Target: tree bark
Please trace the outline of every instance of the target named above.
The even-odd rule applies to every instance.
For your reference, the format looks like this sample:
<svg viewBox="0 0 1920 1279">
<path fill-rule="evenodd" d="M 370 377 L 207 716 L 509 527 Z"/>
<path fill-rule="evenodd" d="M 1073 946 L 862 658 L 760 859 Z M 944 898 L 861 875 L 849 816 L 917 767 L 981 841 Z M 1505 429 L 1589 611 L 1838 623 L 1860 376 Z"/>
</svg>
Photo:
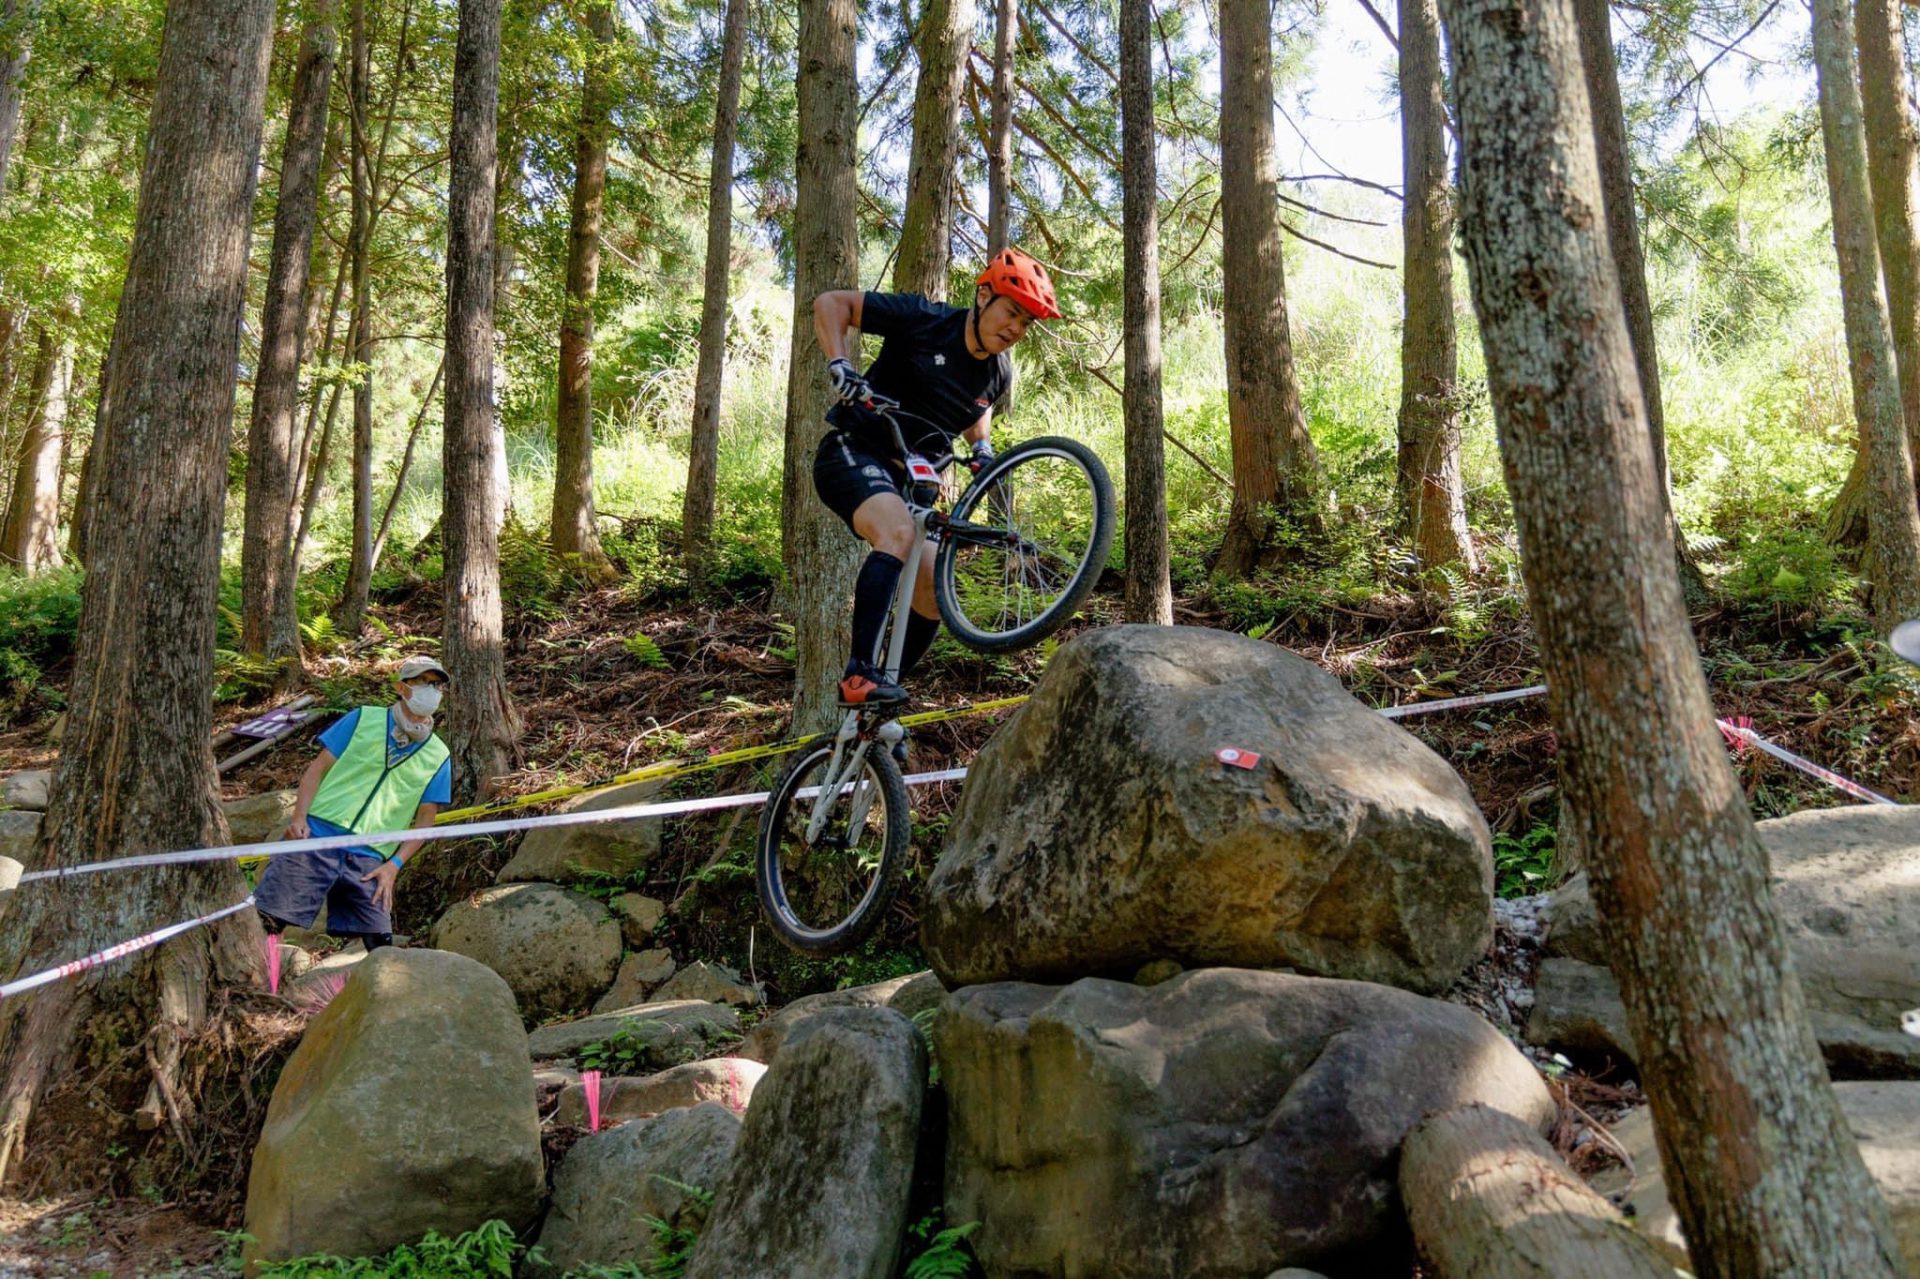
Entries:
<svg viewBox="0 0 1920 1279">
<path fill-rule="evenodd" d="M 595 518 L 592 473 L 593 433 L 591 378 L 595 304 L 599 270 L 602 209 L 606 179 L 610 94 L 607 82 L 614 37 L 614 14 L 610 3 L 597 3 L 588 10 L 585 24 L 590 38 L 582 80 L 581 111 L 575 138 L 575 179 L 571 202 L 571 224 L 566 272 L 566 298 L 560 330 L 560 365 L 556 420 L 556 467 L 550 532 L 553 551 L 569 560 L 589 581 L 606 582 L 615 574 L 602 548 Z"/>
<path fill-rule="evenodd" d="M 118 334 L 118 316 L 97 378 L 94 429 L 82 458 L 78 476 L 69 532 L 67 557 L 79 564 L 86 564 L 88 526 L 94 507 L 94 445 L 100 437 L 100 428 L 109 415 L 109 379 L 112 361 L 112 344 Z"/>
<path fill-rule="evenodd" d="M 309 282 L 335 47 L 332 0 L 322 0 L 307 17 L 293 84 L 282 159 L 249 430 L 242 556 L 242 651 L 254 657 L 297 659 L 297 638 L 291 650 L 275 649 L 273 640 L 290 638 L 273 627 L 273 608 L 280 576 L 288 570 L 294 500 L 294 431 L 299 405 L 299 372 L 308 322 Z"/>
<path fill-rule="evenodd" d="M 142 851 L 203 846 L 226 838 L 209 741 L 223 504 L 247 268 L 247 247 L 272 33 L 270 0 L 197 0 L 169 6 L 165 19 L 136 222 L 119 314 L 140 317 L 117 332 L 94 462 L 99 511 L 91 527 L 66 731 L 33 867 L 67 866 Z M 97 1016 L 101 1042 L 147 1043 L 148 1059 L 164 1072 L 222 984 L 249 981 L 257 971 L 257 926 L 243 914 L 0 1006 L 0 1179 L 13 1167 L 42 1088 L 72 1065 Z M 154 928 L 237 902 L 247 891 L 236 867 L 225 862 L 36 884 L 18 893 L 0 941 L 0 973 L 8 977 L 60 963 Z"/>
<path fill-rule="evenodd" d="M 34 7 L 30 0 L 5 0 L 0 6 L 0 200 L 4 199 L 6 178 L 17 133 L 22 104 L 21 83 L 30 54 Z"/>
<path fill-rule="evenodd" d="M 1701 1278 L 1900 1274 L 1892 1228 L 1832 1094 L 1768 888 L 1766 856 L 1712 720 L 1714 713 L 1684 610 L 1612 255 L 1604 237 L 1603 200 L 1570 0 L 1444 0 L 1462 144 L 1463 242 L 1489 370 L 1489 390 L 1523 554 L 1522 567 L 1579 839 L 1658 1131 L 1667 1180 Z"/>
<path fill-rule="evenodd" d="M 19 456 L 0 552 L 29 576 L 61 563 L 58 523 L 61 476 L 60 463 L 64 441 L 73 362 L 73 338 L 64 334 L 57 336 L 42 324 L 37 332 L 37 356 L 28 424 Z"/>
<path fill-rule="evenodd" d="M 747 0 L 727 0 L 710 167 L 705 273 L 688 476 L 683 502 L 683 553 L 690 583 L 697 586 L 706 581 L 711 565 L 713 522 L 717 497 L 717 458 L 729 312 L 733 169 L 747 20 Z"/>
<path fill-rule="evenodd" d="M 1583 67 L 1594 124 L 1610 248 L 1613 253 L 1649 425 L 1649 438 L 1683 587 L 1690 600 L 1705 601 L 1708 587 L 1690 552 L 1673 511 L 1664 426 L 1664 409 L 1652 310 L 1640 234 L 1636 217 L 1624 111 L 1611 33 L 1609 0 L 1574 0 Z"/>
<path fill-rule="evenodd" d="M 1216 573 L 1243 578 L 1273 556 L 1275 519 L 1295 521 L 1317 531 L 1322 525 L 1313 500 L 1319 487 L 1319 461 L 1307 428 L 1291 344 L 1279 215 L 1278 178 L 1274 147 L 1270 0 L 1221 0 L 1219 13 L 1222 77 L 1220 122 L 1225 355 L 1234 491 Z"/>
<path fill-rule="evenodd" d="M 1157 183 L 1149 0 L 1121 0 L 1120 15 L 1124 249 L 1125 615 L 1130 622 L 1171 624 L 1172 606 L 1162 431 L 1160 283 L 1157 238 Z"/>
<path fill-rule="evenodd" d="M 485 796 L 516 758 L 520 724 L 505 680 L 503 620 L 498 558 L 499 506 L 493 395 L 494 323 L 494 211 L 501 0 L 461 0 L 455 62 L 450 164 L 444 450 L 444 612 L 442 654 L 450 677 L 443 732 L 452 754 L 456 801 Z"/>
<path fill-rule="evenodd" d="M 353 387 L 352 536 L 348 574 L 335 618 L 337 632 L 349 638 L 357 636 L 363 627 L 370 594 L 372 565 L 373 515 L 372 326 L 370 264 L 374 178 L 368 113 L 370 62 L 365 0 L 349 0 L 351 43 L 348 98 L 350 131 L 351 205 L 350 239 L 352 303 L 349 325 L 349 343 L 357 373 Z"/>
<path fill-rule="evenodd" d="M 1563 1276 L 1604 1276 L 1608 1279 L 1672 1279 L 1674 1269 L 1612 1204 L 1581 1181 L 1531 1127 L 1509 1114 L 1478 1104 L 1432 1115 L 1411 1132 L 1402 1148 L 1398 1183 L 1420 1253 L 1439 1279 L 1559 1279 Z M 1403 55 L 1407 26 L 1400 27 Z"/>
<path fill-rule="evenodd" d="M 1437 0 L 1399 0 L 1399 82 L 1402 116 L 1404 268 L 1403 277 L 1402 387 L 1398 418 L 1398 490 L 1401 526 L 1422 569 L 1456 565 L 1471 574 L 1479 568 L 1466 516 L 1460 457 L 1460 414 L 1453 274 L 1454 200 L 1447 174 L 1446 110 Z"/>
<path fill-rule="evenodd" d="M 992 95 L 992 113 L 988 167 L 989 173 L 988 240 L 989 255 L 1008 247 L 1010 240 L 1010 215 L 1013 148 L 1014 47 L 1017 30 L 1017 0 L 997 0 Z"/>
<path fill-rule="evenodd" d="M 860 546 L 818 501 L 811 480 L 813 458 L 822 434 L 827 395 L 812 319 L 812 301 L 821 291 L 858 287 L 856 151 L 858 108 L 855 68 L 857 8 L 852 0 L 811 0 L 800 7 L 798 38 L 798 132 L 794 226 L 796 269 L 783 476 L 782 527 L 786 596 L 795 627 L 797 655 L 793 729 L 802 733 L 826 729 L 837 714 L 835 688 L 850 648 L 850 599 Z"/>
<path fill-rule="evenodd" d="M 411 426 L 389 500 L 383 510 L 373 543 L 372 558 L 376 568 L 382 558 L 395 512 L 407 481 L 419 438 L 433 401 L 440 387 L 445 371 L 445 356 L 443 352 Z"/>
<path fill-rule="evenodd" d="M 1864 463 L 1866 517 L 1874 610 L 1883 628 L 1920 613 L 1920 519 L 1888 315 L 1882 291 L 1858 84 L 1855 73 L 1852 19 L 1845 0 L 1815 0 L 1813 20 L 1813 44 L 1843 308 L 1860 453 Z"/>
<path fill-rule="evenodd" d="M 1858 0 L 1856 13 L 1860 80 L 1868 164 L 1878 247 L 1880 251 L 1909 450 L 1920 462 L 1920 208 L 1916 196 L 1916 163 L 1920 158 L 1920 136 L 1907 101 L 1902 6 L 1887 0 Z"/>
<path fill-rule="evenodd" d="M 935 301 L 947 300 L 953 226 L 954 195 L 958 164 L 960 95 L 975 22 L 974 0 L 926 0 L 916 40 L 920 71 L 916 87 L 907 194 L 893 282 L 895 292 L 919 293 Z"/>
</svg>

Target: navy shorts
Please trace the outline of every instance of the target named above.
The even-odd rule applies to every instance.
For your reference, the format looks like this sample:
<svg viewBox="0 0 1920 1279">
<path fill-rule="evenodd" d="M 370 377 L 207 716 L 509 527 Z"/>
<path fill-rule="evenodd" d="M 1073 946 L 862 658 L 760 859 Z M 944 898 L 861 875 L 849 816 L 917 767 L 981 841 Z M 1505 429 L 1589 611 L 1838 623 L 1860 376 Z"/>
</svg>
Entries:
<svg viewBox="0 0 1920 1279">
<path fill-rule="evenodd" d="M 296 927 L 309 928 L 324 905 L 327 913 L 327 934 L 338 936 L 392 933 L 391 914 L 373 906 L 374 881 L 363 881 L 361 877 L 381 864 L 381 858 L 341 848 L 271 857 L 261 875 L 254 895 L 257 910 Z"/>
<path fill-rule="evenodd" d="M 885 459 L 866 450 L 845 431 L 833 430 L 822 438 L 813 462 L 813 478 L 816 491 L 824 505 L 853 530 L 853 514 L 864 502 L 879 494 L 899 494 L 905 475 L 903 463 Z"/>
</svg>

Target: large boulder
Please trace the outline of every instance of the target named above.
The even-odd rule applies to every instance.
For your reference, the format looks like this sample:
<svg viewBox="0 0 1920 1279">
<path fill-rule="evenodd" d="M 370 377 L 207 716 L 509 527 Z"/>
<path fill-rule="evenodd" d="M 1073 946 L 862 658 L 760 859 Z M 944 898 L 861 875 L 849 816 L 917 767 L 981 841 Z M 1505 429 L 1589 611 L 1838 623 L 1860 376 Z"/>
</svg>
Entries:
<svg viewBox="0 0 1920 1279">
<path fill-rule="evenodd" d="M 1833 1075 L 1844 1078 L 1920 1078 L 1920 1040 L 1900 1032 L 1900 1012 L 1920 1005 L 1920 807 L 1871 805 L 1809 811 L 1757 823 L 1772 871 L 1772 899 L 1780 915 L 1815 1030 Z M 1557 890 L 1548 904 L 1546 949 L 1549 955 L 1527 1032 L 1530 1041 L 1568 1050 L 1601 1049 L 1628 1061 L 1632 1055 L 1617 987 L 1606 969 L 1607 955 L 1584 874 Z"/>
<path fill-rule="evenodd" d="M 699 1193 L 716 1187 L 727 1168 L 739 1137 L 740 1121 L 735 1112 L 711 1103 L 627 1122 L 574 1143 L 556 1171 L 552 1203 L 537 1243 L 546 1264 L 526 1267 L 531 1275 L 559 1275 L 597 1266 L 615 1267 L 629 1262 L 650 1273 L 662 1260 L 655 1220 L 672 1230 L 699 1231 L 707 1218 L 707 1203 Z"/>
<path fill-rule="evenodd" d="M 675 972 L 675 962 L 670 952 L 663 947 L 629 954 L 623 958 L 612 985 L 594 1005 L 592 1011 L 597 1014 L 613 1012 L 647 1002 Z"/>
<path fill-rule="evenodd" d="M 1436 753 L 1350 696 L 1333 677 L 1284 649 L 1218 630 L 1122 625 L 1084 634 L 1060 649 L 1031 698 L 977 755 L 927 892 L 922 937 L 933 968 L 949 986 L 1013 979 L 1054 982 L 1086 975 L 1130 975 L 1148 961 L 1171 958 L 1186 966 L 1284 967 L 1438 992 L 1487 949 L 1492 935 L 1491 836 L 1464 783 Z"/>
<path fill-rule="evenodd" d="M 51 770 L 41 769 L 24 771 L 7 776 L 0 786 L 0 802 L 8 808 L 43 812 L 48 806 Z"/>
<path fill-rule="evenodd" d="M 711 1215 L 685 1273 L 686 1279 L 789 1279 L 793 1276 L 832 1276 L 836 1279 L 890 1279 L 901 1251 L 927 1075 L 926 1043 L 907 1019 L 885 1008 L 842 1008 L 823 1012 L 796 1030 L 758 1087 L 744 1123 L 735 1158 L 715 1193 Z"/>
<path fill-rule="evenodd" d="M 1478 1101 L 1544 1131 L 1556 1110 L 1534 1067 L 1480 1016 L 1457 1006 L 1379 985 L 1236 969 L 1203 969 L 1150 988 L 1090 978 L 1063 988 L 1011 983 L 966 988 L 950 995 L 934 1025 L 935 1049 L 948 1102 L 946 1218 L 984 1223 L 972 1240 L 990 1275 L 1044 1275 L 1067 1279 L 1236 1279 L 1295 1265 L 1356 1274 L 1388 1273 L 1409 1248 L 1395 1184 L 1400 1141 L 1428 1113 Z"/>
<path fill-rule="evenodd" d="M 523 1017 L 532 1022 L 587 1006 L 611 985 L 622 954 L 620 927 L 609 911 L 597 900 L 548 883 L 499 884 L 455 902 L 433 926 L 432 945 L 476 959 L 501 974 L 515 993 Z"/>
<path fill-rule="evenodd" d="M 223 802 L 222 807 L 228 823 L 232 844 L 243 844 L 272 841 L 283 837 L 297 804 L 297 792 L 292 789 L 283 789 Z"/>
<path fill-rule="evenodd" d="M 654 993 L 659 1000 L 699 1000 L 727 1004 L 737 1007 L 754 1007 L 764 1002 L 764 992 L 758 983 L 750 984 L 743 982 L 737 973 L 723 965 L 697 960 L 674 973 Z"/>
<path fill-rule="evenodd" d="M 545 1186 L 540 1129 L 525 1035 L 509 988 L 497 974 L 465 957 L 436 951 L 383 948 L 362 962 L 345 988 L 311 1023 L 278 1079 L 252 1163 L 245 1213 L 249 1265 L 322 1251 L 347 1257 L 373 1255 L 419 1240 L 430 1229 L 452 1236 L 496 1217 L 522 1229 L 536 1217 Z"/>
<path fill-rule="evenodd" d="M 849 1007 L 887 1007 L 913 1020 L 922 1012 L 937 1007 L 946 994 L 945 989 L 930 970 L 877 983 L 803 996 L 752 1027 L 740 1050 L 740 1056 L 770 1064 L 791 1031 L 827 1009 Z"/>
<path fill-rule="evenodd" d="M 1909 1270 L 1920 1274 L 1920 1082 L 1840 1082 L 1833 1087 L 1868 1172 L 1888 1205 L 1897 1238 Z M 1595 1188 L 1611 1196 L 1625 1192 L 1625 1206 L 1633 1223 L 1676 1267 L 1691 1267 L 1677 1217 L 1668 1200 L 1650 1109 L 1641 1107 L 1613 1127 L 1612 1133 L 1632 1158 L 1632 1176 L 1623 1168 L 1606 1170 L 1594 1178 Z"/>
<path fill-rule="evenodd" d="M 608 876 L 621 880 L 644 868 L 660 849 L 664 818 L 646 818 L 598 822 L 575 826 L 534 828 L 526 833 L 518 851 L 496 877 L 499 883 L 530 881 L 577 883 Z M 657 799 L 666 781 L 650 779 L 596 793 L 558 806 L 558 812 L 592 812 L 644 803 Z"/>
<path fill-rule="evenodd" d="M 766 1068 L 759 1062 L 730 1056 L 687 1063 L 644 1077 L 608 1075 L 601 1080 L 600 1112 L 603 1124 L 616 1124 L 673 1110 L 714 1102 L 737 1114 L 744 1113 Z M 553 1122 L 566 1126 L 585 1127 L 589 1119 L 582 1085 L 576 1076 L 560 1089 Z"/>
<path fill-rule="evenodd" d="M 37 843 L 43 814 L 36 811 L 8 809 L 0 811 L 0 855 L 30 865 L 33 861 L 33 851 Z"/>
<path fill-rule="evenodd" d="M 530 1050 L 535 1059 L 550 1060 L 574 1057 L 589 1044 L 616 1042 L 631 1063 L 626 1073 L 645 1073 L 696 1059 L 740 1038 L 740 1017 L 731 1007 L 698 1001 L 675 1001 L 645 1004 L 542 1027 L 530 1035 Z"/>
</svg>

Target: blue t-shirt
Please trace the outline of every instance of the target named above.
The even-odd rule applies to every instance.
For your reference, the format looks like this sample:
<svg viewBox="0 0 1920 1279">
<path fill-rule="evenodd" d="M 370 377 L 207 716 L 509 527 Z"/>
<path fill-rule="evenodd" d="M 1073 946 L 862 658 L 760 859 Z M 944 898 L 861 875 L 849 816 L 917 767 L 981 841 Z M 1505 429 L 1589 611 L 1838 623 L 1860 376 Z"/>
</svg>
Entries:
<svg viewBox="0 0 1920 1279">
<path fill-rule="evenodd" d="M 319 736 L 320 745 L 337 759 L 344 754 L 353 737 L 362 711 L 357 707 L 333 723 Z M 446 806 L 452 802 L 450 759 L 443 762 L 430 781 L 419 802 Z M 386 711 L 390 762 L 397 763 L 408 757 L 423 745 L 426 739 L 415 741 L 409 739 L 403 748 L 393 752 L 394 736 L 393 709 Z M 352 833 L 338 825 L 310 815 L 307 822 L 314 836 L 329 836 Z M 345 851 L 358 855 L 383 858 L 382 854 L 368 846 L 356 846 Z"/>
</svg>

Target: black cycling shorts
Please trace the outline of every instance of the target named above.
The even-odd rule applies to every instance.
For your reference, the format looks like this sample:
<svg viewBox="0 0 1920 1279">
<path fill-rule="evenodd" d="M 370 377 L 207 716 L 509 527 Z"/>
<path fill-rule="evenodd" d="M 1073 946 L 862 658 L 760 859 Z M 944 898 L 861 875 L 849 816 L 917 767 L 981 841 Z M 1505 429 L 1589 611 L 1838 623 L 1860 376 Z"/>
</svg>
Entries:
<svg viewBox="0 0 1920 1279">
<path fill-rule="evenodd" d="M 904 466 L 897 462 L 892 463 L 865 450 L 844 431 L 834 430 L 824 436 L 817 450 L 813 465 L 814 484 L 821 501 L 852 530 L 853 513 L 872 496 L 885 493 L 898 495 L 905 477 Z"/>
</svg>

